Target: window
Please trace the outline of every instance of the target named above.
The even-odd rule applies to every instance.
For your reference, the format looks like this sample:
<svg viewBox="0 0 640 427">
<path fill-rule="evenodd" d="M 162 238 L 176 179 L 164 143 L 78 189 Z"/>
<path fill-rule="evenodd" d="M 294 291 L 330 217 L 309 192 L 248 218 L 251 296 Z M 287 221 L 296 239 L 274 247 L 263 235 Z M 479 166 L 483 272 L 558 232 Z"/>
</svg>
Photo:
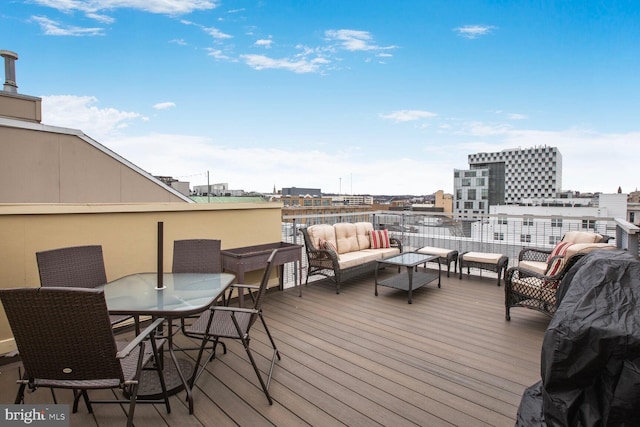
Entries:
<svg viewBox="0 0 640 427">
<path fill-rule="evenodd" d="M 312 200 L 304 200 L 303 205 L 306 206 L 312 206 Z"/>
<path fill-rule="evenodd" d="M 488 189 L 484 188 L 481 190 L 481 194 L 482 200 L 487 200 L 488 198 Z"/>
<path fill-rule="evenodd" d="M 497 221 L 499 225 L 505 225 L 509 222 L 507 222 L 507 217 L 503 216 L 499 216 Z"/>
<path fill-rule="evenodd" d="M 520 242 L 525 243 L 530 243 L 531 241 L 531 235 L 529 234 L 521 234 L 520 237 Z"/>
<path fill-rule="evenodd" d="M 476 175 L 476 171 L 465 171 L 464 176 L 467 177 L 475 177 Z"/>
<path fill-rule="evenodd" d="M 485 186 L 485 178 L 477 178 L 476 181 L 476 185 L 479 186 Z"/>
<path fill-rule="evenodd" d="M 504 233 L 494 232 L 494 240 L 504 240 Z"/>
<path fill-rule="evenodd" d="M 482 201 L 478 203 L 478 207 L 479 209 L 484 210 L 485 208 L 485 206 L 484 201 L 483 203 Z"/>
<path fill-rule="evenodd" d="M 473 209 L 473 202 L 464 202 L 464 209 Z"/>
<path fill-rule="evenodd" d="M 533 218 L 529 218 L 525 217 L 524 219 L 523 217 L 523 226 L 532 226 L 534 225 L 534 221 Z"/>
<path fill-rule="evenodd" d="M 582 229 L 595 229 L 596 221 L 594 220 L 582 220 Z"/>
<path fill-rule="evenodd" d="M 462 180 L 462 184 L 463 188 L 465 186 L 471 186 L 471 179 L 469 178 L 463 178 Z"/>
<path fill-rule="evenodd" d="M 468 189 L 467 192 L 467 200 L 476 200 L 476 189 Z"/>
<path fill-rule="evenodd" d="M 462 198 L 462 191 L 461 189 L 457 189 L 456 192 L 456 198 L 457 200 L 461 200 Z"/>
<path fill-rule="evenodd" d="M 549 236 L 549 244 L 552 245 L 556 245 L 560 240 L 561 239 L 560 236 Z"/>
<path fill-rule="evenodd" d="M 556 218 L 552 218 L 551 221 L 551 226 L 554 227 L 562 227 L 562 219 Z"/>
</svg>

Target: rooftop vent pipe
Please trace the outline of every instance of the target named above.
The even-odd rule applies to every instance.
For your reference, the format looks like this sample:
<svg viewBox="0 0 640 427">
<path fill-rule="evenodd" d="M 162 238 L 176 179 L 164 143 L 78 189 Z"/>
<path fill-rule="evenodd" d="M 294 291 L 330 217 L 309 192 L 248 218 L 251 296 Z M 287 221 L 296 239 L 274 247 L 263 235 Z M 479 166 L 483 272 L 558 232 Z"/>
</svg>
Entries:
<svg viewBox="0 0 640 427">
<path fill-rule="evenodd" d="M 0 50 L 0 56 L 4 57 L 5 71 L 5 76 L 4 91 L 10 93 L 17 94 L 17 87 L 15 73 L 15 62 L 18 58 L 18 54 L 11 51 L 5 50 Z"/>
</svg>

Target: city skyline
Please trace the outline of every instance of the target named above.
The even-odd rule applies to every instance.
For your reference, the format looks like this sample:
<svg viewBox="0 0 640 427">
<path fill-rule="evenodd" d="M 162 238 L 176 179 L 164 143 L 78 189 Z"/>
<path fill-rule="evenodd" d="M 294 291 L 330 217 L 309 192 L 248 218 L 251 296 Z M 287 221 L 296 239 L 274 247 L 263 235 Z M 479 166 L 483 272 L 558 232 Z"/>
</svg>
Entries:
<svg viewBox="0 0 640 427">
<path fill-rule="evenodd" d="M 534 4 L 464 0 L 455 4 L 444 1 L 331 1 L 302 3 L 290 1 L 137 0 L 113 1 L 16 0 L 0 14 L 0 48 L 17 52 L 16 77 L 19 94 L 42 97 L 42 123 L 78 129 L 153 175 L 171 176 L 195 185 L 218 182 L 228 182 L 230 188 L 269 193 L 273 188 L 294 187 L 320 188 L 327 193 L 422 195 L 441 190 L 453 193 L 453 169 L 466 169 L 469 154 L 539 146 L 557 146 L 563 157 L 563 191 L 627 193 L 637 190 L 636 156 L 640 135 L 640 87 L 638 45 L 640 38 L 640 9 L 631 1 L 571 1 Z"/>
</svg>

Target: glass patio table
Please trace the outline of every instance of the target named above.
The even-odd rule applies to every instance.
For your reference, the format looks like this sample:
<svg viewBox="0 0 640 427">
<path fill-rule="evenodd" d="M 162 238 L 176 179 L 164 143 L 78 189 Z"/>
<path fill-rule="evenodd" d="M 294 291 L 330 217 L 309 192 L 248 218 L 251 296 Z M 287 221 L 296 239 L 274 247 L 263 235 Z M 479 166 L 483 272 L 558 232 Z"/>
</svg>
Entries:
<svg viewBox="0 0 640 427">
<path fill-rule="evenodd" d="M 163 370 L 168 392 L 174 394 L 185 388 L 189 405 L 189 414 L 193 413 L 193 402 L 191 386 L 187 380 L 195 368 L 192 361 L 176 357 L 173 345 L 172 320 L 200 313 L 213 304 L 235 280 L 235 275 L 227 273 L 208 274 L 192 273 L 165 273 L 159 278 L 157 273 L 137 273 L 117 279 L 103 286 L 108 310 L 112 314 L 131 314 L 137 316 L 149 316 L 166 318 L 168 322 L 168 352 L 173 362 L 164 366 Z M 140 383 L 139 398 L 154 398 L 161 394 L 161 389 L 156 375 L 145 375 Z"/>
</svg>

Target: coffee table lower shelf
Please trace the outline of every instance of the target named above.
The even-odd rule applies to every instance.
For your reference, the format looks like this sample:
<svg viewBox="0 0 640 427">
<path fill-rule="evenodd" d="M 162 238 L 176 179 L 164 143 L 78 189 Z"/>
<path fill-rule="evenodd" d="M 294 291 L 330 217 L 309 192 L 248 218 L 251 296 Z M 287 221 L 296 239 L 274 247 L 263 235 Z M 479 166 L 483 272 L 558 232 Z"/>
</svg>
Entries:
<svg viewBox="0 0 640 427">
<path fill-rule="evenodd" d="M 409 292 L 408 303 L 412 304 L 412 297 L 411 293 L 415 290 L 437 279 L 438 279 L 438 287 L 441 288 L 439 269 L 436 273 L 432 270 L 424 268 L 416 268 L 411 274 L 408 270 L 378 282 L 376 276 L 375 287 L 375 295 L 378 296 L 377 286 L 383 286 L 403 290 Z"/>
</svg>

